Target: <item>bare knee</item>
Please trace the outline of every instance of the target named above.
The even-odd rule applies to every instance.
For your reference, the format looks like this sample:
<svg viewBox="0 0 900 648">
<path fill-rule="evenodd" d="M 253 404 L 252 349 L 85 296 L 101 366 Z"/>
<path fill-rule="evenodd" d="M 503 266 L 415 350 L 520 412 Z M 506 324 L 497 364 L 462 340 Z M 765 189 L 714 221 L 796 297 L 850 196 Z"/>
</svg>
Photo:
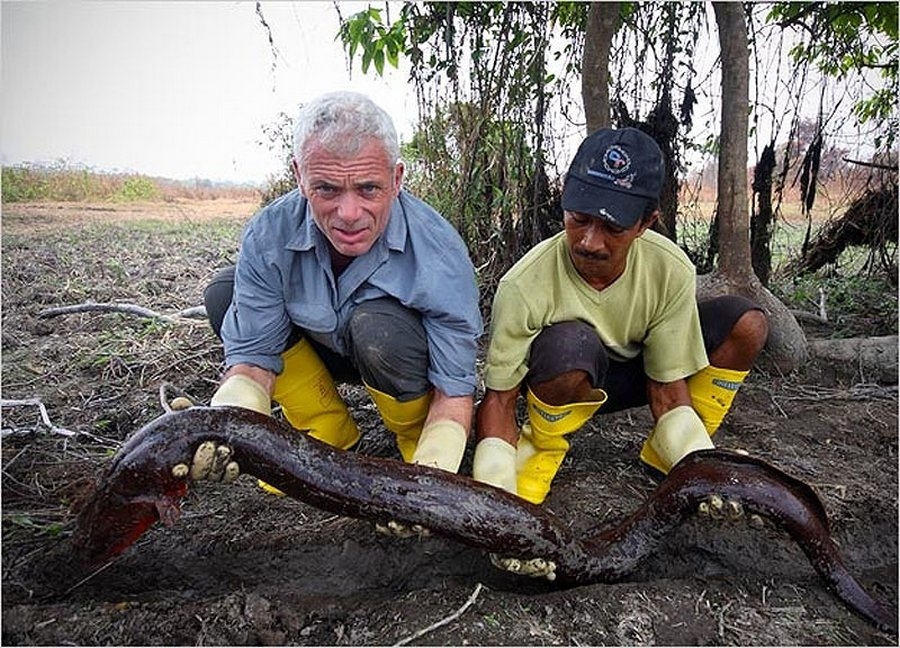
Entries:
<svg viewBox="0 0 900 648">
<path fill-rule="evenodd" d="M 762 310 L 753 309 L 746 312 L 738 319 L 724 342 L 709 355 L 710 363 L 715 366 L 723 368 L 745 371 L 750 369 L 767 342 L 769 330 L 768 318 Z"/>
<path fill-rule="evenodd" d="M 733 332 L 742 342 L 743 345 L 752 353 L 754 358 L 760 353 L 765 346 L 768 338 L 769 329 L 768 316 L 761 310 L 750 310 L 740 317 L 734 327 Z"/>
<path fill-rule="evenodd" d="M 592 389 L 589 375 L 582 371 L 569 371 L 550 380 L 538 383 L 529 383 L 529 388 L 535 396 L 548 405 L 561 406 L 585 400 Z"/>
</svg>

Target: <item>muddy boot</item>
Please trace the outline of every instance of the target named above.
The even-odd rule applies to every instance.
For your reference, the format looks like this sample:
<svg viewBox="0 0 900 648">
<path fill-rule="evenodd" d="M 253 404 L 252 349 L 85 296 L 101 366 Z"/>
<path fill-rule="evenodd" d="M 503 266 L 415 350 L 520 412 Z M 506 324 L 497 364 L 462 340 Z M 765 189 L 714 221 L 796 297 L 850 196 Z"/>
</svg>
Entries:
<svg viewBox="0 0 900 648">
<path fill-rule="evenodd" d="M 713 435 L 718 429 L 731 406 L 738 391 L 749 371 L 742 371 L 719 368 L 710 365 L 688 378 L 687 383 L 691 395 L 693 407 L 703 422 L 709 436 Z"/>
</svg>

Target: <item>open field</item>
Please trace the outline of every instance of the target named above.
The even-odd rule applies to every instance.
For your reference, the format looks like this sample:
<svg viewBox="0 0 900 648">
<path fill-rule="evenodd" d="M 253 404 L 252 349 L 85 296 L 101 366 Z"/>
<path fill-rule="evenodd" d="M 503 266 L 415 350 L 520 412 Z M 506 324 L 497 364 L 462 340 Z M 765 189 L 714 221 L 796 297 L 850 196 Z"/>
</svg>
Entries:
<svg viewBox="0 0 900 648">
<path fill-rule="evenodd" d="M 40 400 L 53 427 L 42 420 L 36 404 L 3 407 L 2 481 L 2 642 L 6 645 L 387 645 L 442 622 L 410 642 L 415 645 L 897 645 L 897 636 L 879 632 L 832 597 L 790 537 L 772 525 L 754 529 L 745 521 L 692 520 L 671 534 L 662 549 L 620 582 L 561 590 L 497 572 L 485 553 L 438 536 L 404 540 L 377 535 L 369 523 L 325 513 L 291 499 L 266 496 L 247 475 L 231 485 L 198 484 L 184 501 L 181 518 L 170 529 L 158 524 L 122 556 L 82 581 L 67 570 L 74 519 L 92 484 L 126 437 L 162 413 L 159 395 L 162 386 L 205 404 L 215 389 L 222 358 L 219 343 L 204 321 L 149 319 L 122 313 L 85 312 L 42 319 L 44 309 L 88 302 L 132 303 L 165 315 L 201 304 L 202 287 L 219 268 L 234 261 L 241 228 L 256 208 L 254 201 L 219 200 L 121 204 L 4 204 L 2 218 L 2 387 L 4 400 Z M 898 430 L 896 385 L 880 384 L 850 367 L 839 381 L 753 372 L 716 440 L 721 447 L 741 447 L 811 485 L 822 500 L 848 567 L 875 596 L 896 609 L 898 598 Z M 573 446 L 545 505 L 578 532 L 597 524 L 613 524 L 637 508 L 658 482 L 636 459 L 651 422 L 643 409 L 596 417 L 573 437 Z M 355 452 L 384 457 L 400 457 L 366 394 L 357 387 L 341 386 L 365 438 Z M 854 335 L 866 335 L 865 323 L 855 318 Z M 461 472 L 471 471 L 471 446 Z"/>
</svg>

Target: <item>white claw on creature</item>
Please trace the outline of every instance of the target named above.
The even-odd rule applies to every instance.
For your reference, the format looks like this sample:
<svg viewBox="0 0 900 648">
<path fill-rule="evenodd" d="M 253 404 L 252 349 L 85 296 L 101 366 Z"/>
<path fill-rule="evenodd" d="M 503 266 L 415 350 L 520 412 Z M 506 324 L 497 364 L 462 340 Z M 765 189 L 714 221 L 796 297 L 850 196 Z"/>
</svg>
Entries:
<svg viewBox="0 0 900 648">
<path fill-rule="evenodd" d="M 744 514 L 743 507 L 740 501 L 736 500 L 728 500 L 726 503 L 726 515 L 729 520 L 737 520 L 743 517 Z"/>
<path fill-rule="evenodd" d="M 192 480 L 199 480 L 206 479 L 209 475 L 214 463 L 216 454 L 216 444 L 212 441 L 205 441 L 199 445 L 194 455 L 190 470 Z"/>
<path fill-rule="evenodd" d="M 724 500 L 718 495 L 713 494 L 709 498 L 709 507 L 711 516 L 716 519 L 723 517 L 724 511 Z"/>
<path fill-rule="evenodd" d="M 226 465 L 224 471 L 222 481 L 227 483 L 235 480 L 239 476 L 240 472 L 239 466 L 237 462 L 233 461 L 229 461 Z"/>
<path fill-rule="evenodd" d="M 534 578 L 541 577 L 553 582 L 556 578 L 556 566 L 555 562 L 541 558 L 529 559 L 519 559 L 512 557 L 501 557 L 495 554 L 490 554 L 490 559 L 493 565 L 501 569 L 520 575 L 528 576 Z"/>
<path fill-rule="evenodd" d="M 169 406 L 173 411 L 179 411 L 187 409 L 193 406 L 193 402 L 189 399 L 183 396 L 179 396 L 174 398 L 170 401 Z"/>
</svg>

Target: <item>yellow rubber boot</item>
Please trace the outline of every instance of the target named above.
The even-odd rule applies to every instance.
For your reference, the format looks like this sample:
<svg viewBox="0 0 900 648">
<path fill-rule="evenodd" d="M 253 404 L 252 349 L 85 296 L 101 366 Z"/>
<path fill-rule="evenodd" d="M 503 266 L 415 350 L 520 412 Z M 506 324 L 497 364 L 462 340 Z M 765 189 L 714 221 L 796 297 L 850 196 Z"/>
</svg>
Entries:
<svg viewBox="0 0 900 648">
<path fill-rule="evenodd" d="M 313 437 L 335 447 L 347 449 L 356 444 L 360 437 L 360 433 L 336 387 L 329 372 L 308 341 L 303 339 L 282 354 L 284 369 L 276 379 L 272 398 L 281 405 L 284 416 L 295 429 L 306 431 Z M 269 493 L 284 494 L 259 479 L 258 485 Z"/>
<path fill-rule="evenodd" d="M 273 391 L 273 399 L 281 405 L 284 416 L 293 427 L 299 430 L 308 430 L 309 435 L 330 445 L 343 449 L 351 448 L 360 438 L 358 427 L 351 417 L 349 410 L 338 392 L 329 372 L 308 341 L 303 339 L 282 354 L 284 369 L 276 379 Z"/>
<path fill-rule="evenodd" d="M 386 428 L 395 435 L 397 444 L 404 461 L 408 464 L 412 462 L 432 398 L 432 391 L 410 401 L 402 402 L 385 393 L 365 385 L 377 408 L 384 422 Z"/>
<path fill-rule="evenodd" d="M 710 365 L 688 378 L 687 383 L 691 395 L 693 407 L 698 414 L 710 436 L 717 431 L 730 408 L 738 390 L 749 372 L 719 368 Z"/>
<path fill-rule="evenodd" d="M 542 402 L 528 389 L 526 395 L 528 420 L 522 427 L 517 447 L 517 495 L 535 504 L 541 504 L 549 492 L 551 483 L 557 472 L 569 447 L 569 443 L 564 436 L 580 429 L 606 401 L 607 395 L 602 389 L 592 391 L 591 400 L 559 406 L 552 406 Z"/>
</svg>

